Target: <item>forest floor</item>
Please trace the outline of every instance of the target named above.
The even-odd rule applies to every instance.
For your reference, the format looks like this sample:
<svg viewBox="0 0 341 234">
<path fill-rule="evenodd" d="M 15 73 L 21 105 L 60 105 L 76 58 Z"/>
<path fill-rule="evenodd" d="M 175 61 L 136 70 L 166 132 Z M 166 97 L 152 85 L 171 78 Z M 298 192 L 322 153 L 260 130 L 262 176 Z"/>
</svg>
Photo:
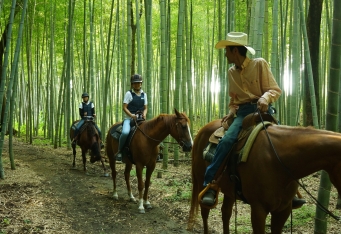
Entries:
<svg viewBox="0 0 341 234">
<path fill-rule="evenodd" d="M 151 186 L 149 196 L 153 208 L 142 214 L 138 214 L 138 204 L 129 201 L 123 176 L 124 164 L 118 164 L 118 190 L 119 200 L 112 200 L 112 183 L 111 176 L 103 178 L 103 172 L 100 163 L 88 164 L 88 175 L 84 174 L 79 148 L 76 159 L 76 169 L 72 169 L 72 151 L 64 149 L 55 149 L 51 146 L 36 146 L 14 139 L 13 146 L 16 170 L 10 170 L 8 143 L 6 139 L 2 157 L 6 178 L 0 181 L 0 234 L 53 233 L 84 234 L 108 234 L 115 233 L 124 234 L 147 233 L 164 234 L 203 233 L 200 215 L 192 232 L 187 230 L 187 222 L 190 204 L 189 202 L 191 185 L 191 162 L 184 159 L 177 168 L 170 164 L 165 172 L 161 170 L 163 163 L 158 163 L 152 177 Z M 288 220 L 283 233 L 314 233 L 314 216 L 315 206 L 312 200 L 302 191 L 308 203 L 300 209 L 293 212 L 293 230 Z M 248 205 L 238 202 L 237 207 L 238 212 L 237 219 L 233 216 L 231 220 L 231 229 L 234 234 L 236 220 L 238 233 L 251 233 L 250 217 L 250 210 Z M 222 202 L 220 198 L 219 206 L 211 211 L 209 221 L 210 233 L 222 233 L 220 207 Z M 319 182 L 318 176 L 312 175 L 304 181 L 309 191 L 315 196 Z M 328 222 L 328 233 L 341 234 L 341 225 L 329 217 Z M 337 195 L 334 188 L 332 192 L 330 209 L 340 216 L 340 211 L 334 209 Z M 134 197 L 138 197 L 136 177 L 132 175 L 132 186 Z M 157 179 L 157 171 L 162 171 L 162 177 Z M 110 170 L 108 162 L 106 166 Z"/>
</svg>

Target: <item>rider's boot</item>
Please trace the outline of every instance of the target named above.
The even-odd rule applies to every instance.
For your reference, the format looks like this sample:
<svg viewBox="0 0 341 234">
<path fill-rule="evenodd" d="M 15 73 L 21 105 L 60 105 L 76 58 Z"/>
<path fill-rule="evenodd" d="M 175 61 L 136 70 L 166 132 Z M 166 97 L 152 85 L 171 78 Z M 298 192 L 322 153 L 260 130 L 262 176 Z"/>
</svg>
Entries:
<svg viewBox="0 0 341 234">
<path fill-rule="evenodd" d="M 208 206 L 213 206 L 215 203 L 216 195 L 216 191 L 212 189 L 208 189 L 202 198 L 202 203 Z"/>
<path fill-rule="evenodd" d="M 115 154 L 116 162 L 122 162 L 122 155 L 121 151 L 119 151 Z"/>
</svg>

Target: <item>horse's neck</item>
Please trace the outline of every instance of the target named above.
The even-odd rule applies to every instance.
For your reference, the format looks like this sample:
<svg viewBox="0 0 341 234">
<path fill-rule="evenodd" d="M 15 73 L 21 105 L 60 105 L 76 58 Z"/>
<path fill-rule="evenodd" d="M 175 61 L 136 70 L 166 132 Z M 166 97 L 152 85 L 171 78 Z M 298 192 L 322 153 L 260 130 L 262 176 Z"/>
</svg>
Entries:
<svg viewBox="0 0 341 234">
<path fill-rule="evenodd" d="M 278 139 L 279 144 L 275 145 L 276 150 L 286 166 L 295 170 L 294 174 L 301 178 L 320 170 L 327 170 L 333 166 L 333 164 L 338 164 L 341 160 L 341 134 L 327 131 L 302 128 L 287 128 L 287 130 L 278 129 L 280 132 L 274 132 L 274 136 Z"/>
<path fill-rule="evenodd" d="M 163 118 L 163 119 L 159 117 L 145 122 L 145 124 L 141 126 L 142 130 L 143 131 L 151 138 L 152 138 L 158 141 L 163 141 L 170 133 L 170 127 L 168 122 Z"/>
<path fill-rule="evenodd" d="M 83 126 L 85 131 L 87 132 L 92 136 L 96 134 L 96 130 L 94 126 L 93 122 L 85 122 Z"/>
</svg>

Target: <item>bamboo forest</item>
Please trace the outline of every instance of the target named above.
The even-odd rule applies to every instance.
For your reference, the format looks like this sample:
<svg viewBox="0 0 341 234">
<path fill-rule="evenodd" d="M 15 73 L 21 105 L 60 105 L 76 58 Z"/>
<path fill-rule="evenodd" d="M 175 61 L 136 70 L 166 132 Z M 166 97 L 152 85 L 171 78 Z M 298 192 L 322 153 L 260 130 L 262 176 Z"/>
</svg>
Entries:
<svg viewBox="0 0 341 234">
<path fill-rule="evenodd" d="M 102 134 L 101 141 L 106 144 L 113 125 L 124 120 L 126 115 L 123 102 L 126 92 L 132 88 L 131 77 L 135 74 L 141 75 L 142 89 L 147 95 L 146 121 L 163 116 L 185 113 L 191 137 L 196 148 L 196 136 L 203 127 L 212 121 L 221 119 L 228 114 L 231 95 L 229 88 L 229 69 L 235 65 L 229 63 L 224 49 L 216 49 L 215 44 L 226 39 L 229 32 L 244 32 L 248 38 L 247 46 L 254 48 L 256 54 L 246 53 L 249 59 L 263 58 L 267 63 L 281 91 L 280 97 L 272 105 L 276 111 L 274 116 L 280 125 L 335 133 L 338 138 L 341 131 L 340 107 L 341 69 L 341 1 L 335 0 L 123 0 L 0 0 L 0 124 L 0 234 L 21 233 L 141 233 L 166 233 L 253 233 L 258 233 L 254 218 L 250 219 L 251 211 L 244 211 L 248 221 L 237 221 L 237 204 L 229 213 L 219 209 L 212 209 L 208 223 L 208 232 L 205 223 L 203 206 L 199 206 L 194 229 L 187 226 L 191 199 L 195 154 L 182 151 L 172 133 L 162 141 L 162 159 L 156 166 L 154 174 L 165 178 L 174 170 L 185 171 L 187 178 L 178 185 L 173 200 L 170 187 L 156 196 L 154 187 L 148 193 L 154 206 L 153 210 L 146 212 L 145 218 L 155 212 L 155 217 L 163 217 L 165 208 L 160 205 L 163 201 L 174 202 L 164 206 L 170 207 L 182 203 L 181 216 L 170 211 L 174 219 L 165 218 L 162 222 L 135 216 L 130 213 L 97 225 L 88 223 L 82 231 L 81 224 L 72 225 L 62 218 L 61 229 L 54 223 L 33 225 L 33 218 L 14 227 L 13 215 L 1 213 L 12 209 L 5 201 L 16 188 L 11 186 L 20 183 L 14 179 L 5 187 L 6 183 L 30 161 L 20 162 L 25 158 L 17 146 L 56 155 L 60 152 L 67 158 L 67 162 L 58 166 L 70 167 L 72 159 L 72 123 L 81 118 L 79 109 L 83 94 L 87 94 L 96 111 L 96 123 Z M 341 168 L 341 155 L 337 155 L 332 168 L 319 165 L 313 173 L 316 184 L 304 186 L 304 182 L 297 180 L 298 190 L 308 202 L 301 208 L 291 211 L 293 222 L 288 219 L 281 233 L 340 233 L 341 227 L 340 223 L 341 209 L 340 187 L 341 175 L 334 177 L 330 174 Z M 146 163 L 132 176 L 133 190 L 139 191 L 137 200 L 142 204 L 142 186 L 149 186 L 149 181 L 139 184 L 139 170 L 153 173 L 155 161 L 150 172 Z M 102 198 L 110 196 L 103 192 L 98 192 L 102 197 L 95 199 L 109 211 L 114 213 L 115 201 Z M 120 179 L 118 186 L 126 196 L 123 163 L 116 165 Z M 112 162 L 105 161 L 103 168 L 111 168 L 112 174 L 105 180 L 112 194 L 112 178 L 116 175 Z M 326 138 L 317 143 L 311 142 L 311 146 L 327 144 L 336 152 L 336 147 Z M 77 170 L 83 172 L 81 157 L 81 150 L 77 145 Z M 138 230 L 124 224 L 127 220 L 133 222 L 142 222 Z M 164 186 L 177 186 L 177 172 Z M 103 158 L 114 160 L 107 154 L 108 149 L 104 148 L 101 152 Z M 270 224 L 266 224 L 266 233 L 277 233 Z M 137 205 L 128 206 L 118 203 L 127 210 L 136 211 Z M 149 222 L 156 226 L 163 222 L 164 226 L 142 229 Z M 101 174 L 102 167 L 91 162 L 87 164 L 88 168 L 98 167 Z M 70 193 L 72 198 L 77 186 L 70 184 Z M 98 186 L 97 181 L 103 177 L 88 179 Z M 225 222 L 229 218 L 230 232 L 226 228 Z M 39 153 L 28 153 L 30 157 L 39 156 Z M 220 206 L 227 196 L 219 198 Z M 321 149 L 321 156 L 330 151 Z M 155 184 L 153 176 L 151 186 L 162 187 Z M 87 185 L 85 189 L 100 189 Z M 84 174 L 77 174 L 80 182 Z M 46 192 L 45 199 L 54 192 Z M 238 201 L 238 206 L 248 205 Z M 162 200 L 165 194 L 171 196 Z M 122 224 L 117 221 L 122 216 Z M 146 207 L 146 194 L 143 198 Z M 180 170 L 184 163 L 186 169 Z"/>
</svg>

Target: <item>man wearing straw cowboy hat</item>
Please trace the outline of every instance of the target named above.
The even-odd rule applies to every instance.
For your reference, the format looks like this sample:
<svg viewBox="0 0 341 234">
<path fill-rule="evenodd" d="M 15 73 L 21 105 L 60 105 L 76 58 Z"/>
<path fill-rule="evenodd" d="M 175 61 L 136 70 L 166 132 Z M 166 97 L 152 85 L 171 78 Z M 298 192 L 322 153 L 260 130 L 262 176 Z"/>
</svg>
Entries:
<svg viewBox="0 0 341 234">
<path fill-rule="evenodd" d="M 281 94 L 281 90 L 278 85 L 271 72 L 268 63 L 262 58 L 249 59 L 246 54 L 248 50 L 253 56 L 256 52 L 252 47 L 248 46 L 248 39 L 247 34 L 240 32 L 229 32 L 226 39 L 219 41 L 215 46 L 216 49 L 225 49 L 225 55 L 229 64 L 235 64 L 228 69 L 228 85 L 230 100 L 229 105 L 229 112 L 222 120 L 222 122 L 235 118 L 229 127 L 224 136 L 220 141 L 217 147 L 213 160 L 206 170 L 204 182 L 205 187 L 214 180 L 217 171 L 237 140 L 238 135 L 242 127 L 243 119 L 249 114 L 255 112 L 258 107 L 261 112 L 271 112 L 269 105 L 277 100 Z M 203 196 L 201 202 L 208 206 L 213 206 L 216 198 L 216 191 L 210 187 Z M 304 203 L 304 199 L 298 201 Z"/>
</svg>

